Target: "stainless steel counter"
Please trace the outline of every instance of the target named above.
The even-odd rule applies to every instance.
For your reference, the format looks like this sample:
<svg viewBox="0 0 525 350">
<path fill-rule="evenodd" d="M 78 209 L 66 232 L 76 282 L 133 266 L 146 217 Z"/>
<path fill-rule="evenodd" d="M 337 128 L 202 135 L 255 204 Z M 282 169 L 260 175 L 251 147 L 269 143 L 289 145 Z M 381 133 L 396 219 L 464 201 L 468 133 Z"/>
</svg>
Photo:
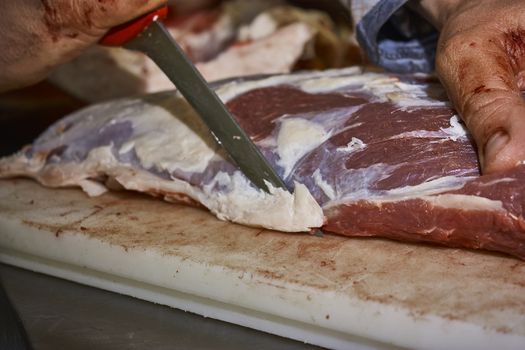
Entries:
<svg viewBox="0 0 525 350">
<path fill-rule="evenodd" d="M 251 349 L 317 349 L 316 347 L 242 327 L 222 322 L 121 295 L 32 272 L 0 264 L 0 275 L 4 287 L 24 323 L 34 349 L 175 349 Z"/>
</svg>

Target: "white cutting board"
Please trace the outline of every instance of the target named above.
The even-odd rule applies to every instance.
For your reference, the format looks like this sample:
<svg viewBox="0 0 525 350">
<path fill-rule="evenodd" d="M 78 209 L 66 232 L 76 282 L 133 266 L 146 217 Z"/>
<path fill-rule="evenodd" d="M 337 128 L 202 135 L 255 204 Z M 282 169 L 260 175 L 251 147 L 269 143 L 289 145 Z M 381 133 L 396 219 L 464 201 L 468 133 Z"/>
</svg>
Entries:
<svg viewBox="0 0 525 350">
<path fill-rule="evenodd" d="M 525 262 L 499 255 L 422 245 L 404 244 L 377 239 L 352 239 L 329 235 L 320 238 L 303 234 L 288 234 L 244 227 L 220 221 L 203 210 L 161 202 L 138 194 L 114 193 L 91 199 L 77 189 L 48 189 L 28 180 L 1 180 L 0 185 L 0 261 L 22 267 L 253 328 L 327 347 L 343 349 L 363 349 L 405 347 L 424 349 L 525 349 Z"/>
</svg>

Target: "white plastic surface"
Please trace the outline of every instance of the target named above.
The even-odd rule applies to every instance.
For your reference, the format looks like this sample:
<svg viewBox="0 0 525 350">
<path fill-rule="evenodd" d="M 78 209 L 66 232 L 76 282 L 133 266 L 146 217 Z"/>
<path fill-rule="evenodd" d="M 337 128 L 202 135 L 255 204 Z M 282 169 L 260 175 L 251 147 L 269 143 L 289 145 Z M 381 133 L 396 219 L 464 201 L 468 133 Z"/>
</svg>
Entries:
<svg viewBox="0 0 525 350">
<path fill-rule="evenodd" d="M 310 343 L 336 349 L 380 349 L 398 346 L 422 349 L 520 349 L 525 347 L 525 304 L 524 263 L 513 258 L 448 249 L 400 244 L 378 240 L 351 240 L 334 236 L 317 237 L 269 232 L 221 222 L 202 210 L 159 202 L 147 198 L 125 194 L 109 194 L 96 198 L 87 198 L 78 190 L 50 190 L 26 180 L 0 181 L 0 261 L 90 285 Z"/>
</svg>

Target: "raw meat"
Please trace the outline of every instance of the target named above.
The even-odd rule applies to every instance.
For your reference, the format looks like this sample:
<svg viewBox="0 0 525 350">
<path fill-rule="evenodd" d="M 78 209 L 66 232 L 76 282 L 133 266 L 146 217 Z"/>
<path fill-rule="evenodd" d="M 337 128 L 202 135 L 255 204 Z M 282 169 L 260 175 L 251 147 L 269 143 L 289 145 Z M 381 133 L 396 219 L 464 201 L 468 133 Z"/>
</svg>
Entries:
<svg viewBox="0 0 525 350">
<path fill-rule="evenodd" d="M 72 61 L 55 69 L 50 78 L 53 83 L 79 98 L 90 102 L 94 102 L 143 93 L 148 93 L 171 89 L 173 85 L 161 70 L 143 53 L 113 47 L 93 46 Z M 235 38 L 239 27 L 249 22 L 259 13 L 273 6 L 281 4 L 280 0 L 252 0 L 248 6 L 246 1 L 234 0 L 225 3 L 219 6 L 212 6 L 173 18 L 166 22 L 166 26 L 174 38 L 194 62 L 209 61 L 227 47 Z M 178 4 L 174 4 L 170 14 L 177 14 Z M 234 68 L 230 67 L 230 76 L 235 76 Z"/>
<path fill-rule="evenodd" d="M 377 236 L 413 242 L 431 242 L 458 247 L 490 249 L 525 258 L 525 222 L 523 218 L 525 199 L 525 165 L 518 164 L 513 170 L 498 175 L 480 176 L 475 147 L 461 122 L 449 105 L 440 84 L 425 76 L 398 76 L 352 68 L 348 69 L 232 81 L 217 85 L 216 91 L 282 177 L 296 191 L 292 194 L 277 189 L 271 196 L 255 189 L 227 159 L 181 97 L 169 92 L 138 98 L 129 98 L 93 106 L 71 115 L 53 126 L 29 147 L 11 157 L 0 160 L 0 176 L 24 175 L 33 177 L 47 186 L 79 186 L 92 195 L 100 194 L 110 187 L 122 187 L 163 197 L 168 200 L 182 201 L 207 207 L 221 219 L 287 231 L 303 231 L 322 226 L 325 231 L 351 236 Z"/>
<path fill-rule="evenodd" d="M 166 23 L 168 29 L 208 81 L 254 74 L 287 73 L 297 66 L 303 68 L 333 68 L 361 62 L 356 43 L 351 42 L 350 28 L 341 24 L 336 26 L 329 16 L 322 12 L 283 5 L 283 0 L 233 0 L 183 16 L 176 17 Z M 144 54 L 120 48 L 94 46 L 72 61 L 57 68 L 51 76 L 52 82 L 82 100 L 93 102 L 134 95 L 172 89 L 173 85 L 161 70 Z"/>
</svg>

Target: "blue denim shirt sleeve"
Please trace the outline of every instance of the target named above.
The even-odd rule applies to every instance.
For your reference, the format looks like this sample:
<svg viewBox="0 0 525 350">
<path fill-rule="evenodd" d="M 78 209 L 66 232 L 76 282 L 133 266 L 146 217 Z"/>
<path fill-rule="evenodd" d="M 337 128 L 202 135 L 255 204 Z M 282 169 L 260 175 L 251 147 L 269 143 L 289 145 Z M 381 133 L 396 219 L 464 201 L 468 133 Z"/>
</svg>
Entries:
<svg viewBox="0 0 525 350">
<path fill-rule="evenodd" d="M 424 72 L 430 72 L 434 70 L 435 53 L 438 37 L 437 31 L 419 16 L 408 9 L 406 5 L 407 0 L 381 0 L 366 13 L 356 27 L 356 33 L 357 39 L 371 62 L 391 71 L 401 73 Z"/>
</svg>

